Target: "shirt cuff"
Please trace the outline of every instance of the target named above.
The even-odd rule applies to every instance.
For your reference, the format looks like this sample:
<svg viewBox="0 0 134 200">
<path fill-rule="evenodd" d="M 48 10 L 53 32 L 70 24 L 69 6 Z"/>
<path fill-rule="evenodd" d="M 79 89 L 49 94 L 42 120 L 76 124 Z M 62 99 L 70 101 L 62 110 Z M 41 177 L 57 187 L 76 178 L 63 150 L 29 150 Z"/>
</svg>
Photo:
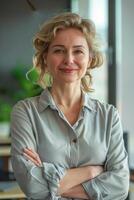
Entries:
<svg viewBox="0 0 134 200">
<path fill-rule="evenodd" d="M 51 194 L 51 197 L 56 197 L 56 195 L 58 200 L 60 196 L 57 193 L 59 186 L 59 181 L 62 179 L 66 172 L 66 169 L 61 166 L 57 164 L 55 164 L 43 162 L 42 167 L 43 165 L 43 175 L 46 179 L 48 183 L 48 187 Z"/>
<path fill-rule="evenodd" d="M 91 198 L 93 200 L 102 200 L 103 199 L 99 190 L 97 186 L 98 185 L 96 185 L 94 180 L 92 180 L 82 183 L 82 185 L 87 194 L 88 194 L 89 198 Z"/>
</svg>

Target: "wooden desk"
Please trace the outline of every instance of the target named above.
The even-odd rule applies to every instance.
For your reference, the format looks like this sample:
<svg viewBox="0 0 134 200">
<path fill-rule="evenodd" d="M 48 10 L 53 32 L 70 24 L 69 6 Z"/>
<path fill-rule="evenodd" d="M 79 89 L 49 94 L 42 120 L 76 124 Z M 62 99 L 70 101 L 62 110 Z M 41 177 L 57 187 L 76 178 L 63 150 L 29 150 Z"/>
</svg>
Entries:
<svg viewBox="0 0 134 200">
<path fill-rule="evenodd" d="M 21 190 L 19 186 L 17 187 L 16 187 L 10 190 L 2 192 L 0 192 L 0 198 L 1 200 L 8 199 L 21 199 L 21 200 L 26 198 L 24 194 Z"/>
<path fill-rule="evenodd" d="M 0 156 L 10 156 L 10 150 L 11 142 L 11 138 L 7 137 L 9 138 L 0 137 Z"/>
<path fill-rule="evenodd" d="M 0 137 L 0 144 L 11 144 L 11 138 L 9 137 Z"/>
<path fill-rule="evenodd" d="M 1 156 L 3 160 L 4 158 L 5 164 L 6 162 L 4 169 L 8 171 L 8 163 L 7 163 L 10 156 L 11 142 L 11 138 L 7 137 L 9 138 L 0 137 L 0 158 Z M 19 185 L 16 186 L 10 189 L 4 191 L 0 191 L 0 200 L 9 199 L 18 199 L 20 200 L 25 199 L 25 195 L 24 194 L 21 190 L 19 186 Z"/>
<path fill-rule="evenodd" d="M 10 157 L 11 143 L 11 138 L 10 137 L 4 138 L 5 137 L 0 137 L 0 157 L 3 161 L 4 162 L 4 166 L 3 167 L 5 171 L 8 171 L 8 165 L 9 161 L 8 163 Z"/>
<path fill-rule="evenodd" d="M 11 148 L 10 145 L 3 145 L 5 146 L 0 146 L 0 156 L 10 156 L 10 152 Z"/>
</svg>

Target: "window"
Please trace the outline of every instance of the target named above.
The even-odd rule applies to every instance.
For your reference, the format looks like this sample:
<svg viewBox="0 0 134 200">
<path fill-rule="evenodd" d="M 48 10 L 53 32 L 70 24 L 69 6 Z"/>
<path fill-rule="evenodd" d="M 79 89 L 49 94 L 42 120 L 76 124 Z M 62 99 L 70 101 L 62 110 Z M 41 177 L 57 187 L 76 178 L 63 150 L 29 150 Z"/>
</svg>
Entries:
<svg viewBox="0 0 134 200">
<path fill-rule="evenodd" d="M 104 54 L 104 65 L 99 68 L 97 68 L 92 71 L 93 81 L 93 88 L 96 90 L 90 95 L 93 97 L 106 102 L 108 101 L 108 75 L 107 77 L 108 71 L 107 73 L 108 68 L 107 57 L 108 41 L 107 37 L 108 31 L 108 4 L 107 0 L 100 0 L 102 1 L 94 0 L 84 0 L 86 1 L 80 0 L 72 0 L 71 7 L 71 11 L 80 14 L 83 18 L 87 18 L 93 20 L 94 24 L 95 23 L 98 34 L 100 35 L 102 47 L 102 50 Z"/>
</svg>

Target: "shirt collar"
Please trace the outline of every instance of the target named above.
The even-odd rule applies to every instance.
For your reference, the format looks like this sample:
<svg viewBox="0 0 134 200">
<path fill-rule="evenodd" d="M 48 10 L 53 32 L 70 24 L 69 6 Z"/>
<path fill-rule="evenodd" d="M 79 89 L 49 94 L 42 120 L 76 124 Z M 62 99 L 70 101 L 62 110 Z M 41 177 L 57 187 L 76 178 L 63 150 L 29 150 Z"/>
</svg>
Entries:
<svg viewBox="0 0 134 200">
<path fill-rule="evenodd" d="M 92 111 L 96 112 L 97 111 L 96 106 L 96 101 L 90 97 L 90 93 L 87 93 L 83 91 L 83 107 L 85 107 Z"/>
<path fill-rule="evenodd" d="M 56 105 L 53 99 L 49 90 L 50 89 L 44 89 L 44 90 L 41 94 L 39 98 L 39 102 L 38 107 L 40 112 L 41 112 L 47 108 L 49 105 L 52 109 L 56 109 Z M 96 101 L 90 98 L 90 93 L 85 93 L 87 92 L 82 91 L 83 105 L 83 107 L 85 107 L 92 111 L 96 112 L 96 103 L 95 103 Z"/>
<path fill-rule="evenodd" d="M 50 91 L 49 93 L 49 89 L 45 88 L 47 89 L 44 89 L 44 90 L 41 94 L 39 98 L 39 102 L 38 107 L 40 112 L 41 112 L 47 108 L 49 106 L 54 109 L 56 109 L 56 106 L 54 101 L 52 97 Z"/>
</svg>

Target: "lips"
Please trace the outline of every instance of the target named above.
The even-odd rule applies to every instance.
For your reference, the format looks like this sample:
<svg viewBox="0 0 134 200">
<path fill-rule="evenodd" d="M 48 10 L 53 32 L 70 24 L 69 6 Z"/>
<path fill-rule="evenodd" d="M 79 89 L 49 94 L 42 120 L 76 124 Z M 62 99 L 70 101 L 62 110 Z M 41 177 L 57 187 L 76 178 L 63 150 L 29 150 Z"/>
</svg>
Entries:
<svg viewBox="0 0 134 200">
<path fill-rule="evenodd" d="M 60 72 L 61 71 L 65 73 L 71 73 L 78 70 L 79 69 L 73 68 L 60 68 Z"/>
</svg>

